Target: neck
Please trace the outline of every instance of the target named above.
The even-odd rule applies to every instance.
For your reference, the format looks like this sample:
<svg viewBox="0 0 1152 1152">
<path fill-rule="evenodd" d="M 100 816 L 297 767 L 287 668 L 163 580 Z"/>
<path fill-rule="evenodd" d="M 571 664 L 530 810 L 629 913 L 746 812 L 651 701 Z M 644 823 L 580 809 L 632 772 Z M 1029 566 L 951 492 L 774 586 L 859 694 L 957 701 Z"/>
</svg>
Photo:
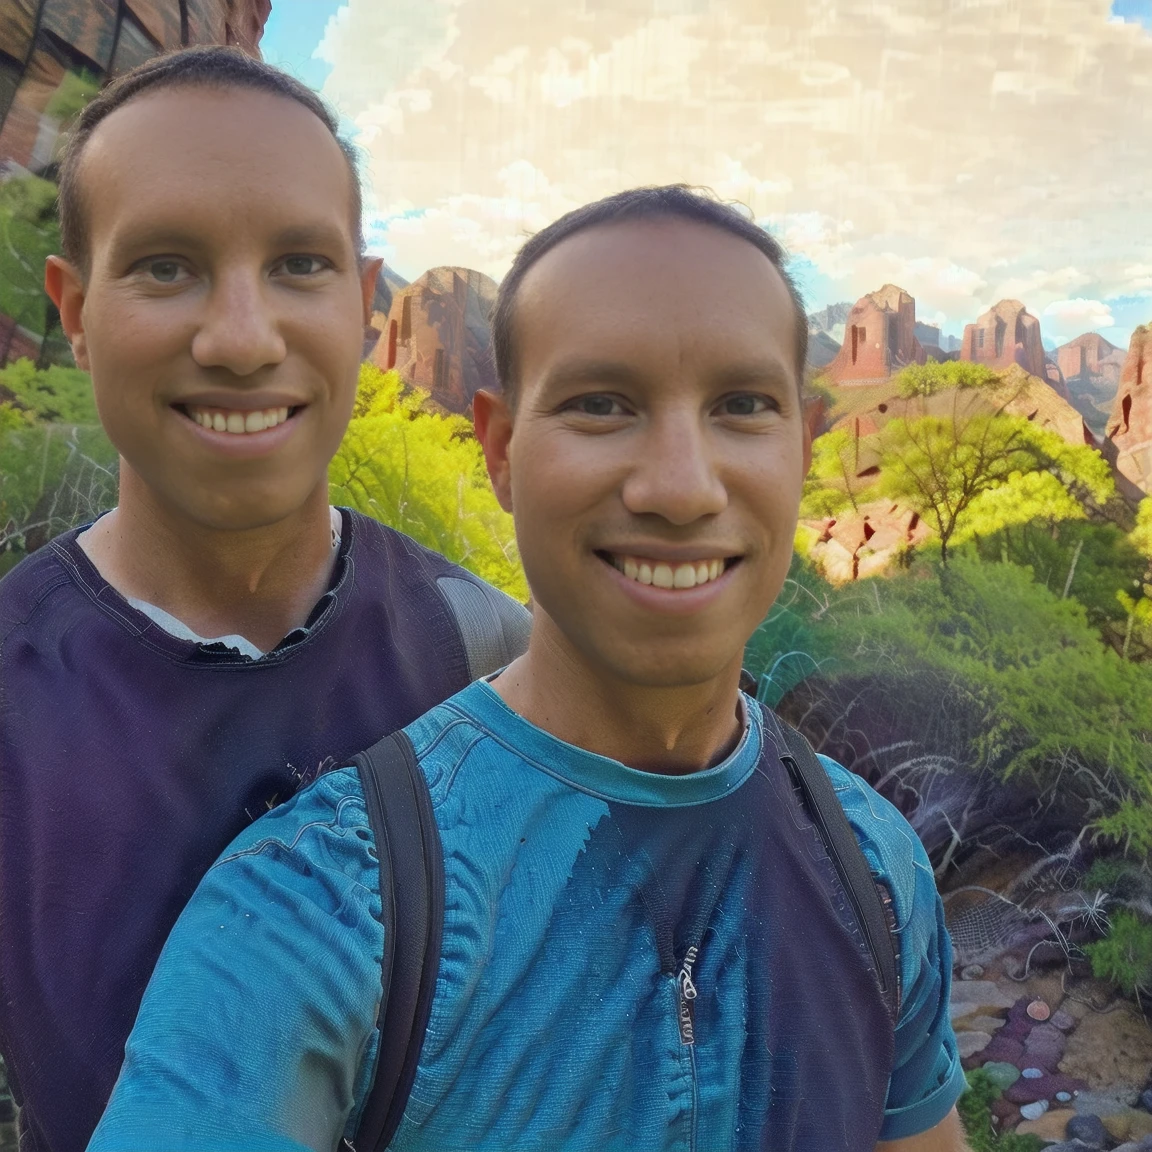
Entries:
<svg viewBox="0 0 1152 1152">
<path fill-rule="evenodd" d="M 738 744 L 742 728 L 738 704 L 738 689 L 741 661 L 739 657 L 715 677 L 700 684 L 659 687 L 631 684 L 592 665 L 562 634 L 537 605 L 528 651 L 505 670 L 491 686 L 514 711 L 559 739 L 593 753 L 619 761 L 630 768 L 666 774 L 687 774 L 716 765 Z"/>
<path fill-rule="evenodd" d="M 105 580 L 123 595 L 143 600 L 165 610 L 202 636 L 239 634 L 263 651 L 271 650 L 291 629 L 302 626 L 327 588 L 334 562 L 326 484 L 321 484 L 301 507 L 275 523 L 250 528 L 219 529 L 201 524 L 161 501 L 122 461 L 119 505 L 79 537 L 80 545 Z"/>
</svg>

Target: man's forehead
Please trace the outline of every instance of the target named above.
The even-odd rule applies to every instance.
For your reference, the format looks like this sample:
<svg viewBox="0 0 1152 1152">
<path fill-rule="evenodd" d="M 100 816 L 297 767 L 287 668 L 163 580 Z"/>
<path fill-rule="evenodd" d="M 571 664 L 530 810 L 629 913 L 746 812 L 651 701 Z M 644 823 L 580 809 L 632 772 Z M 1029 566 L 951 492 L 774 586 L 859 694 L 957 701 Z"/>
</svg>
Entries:
<svg viewBox="0 0 1152 1152">
<path fill-rule="evenodd" d="M 91 226 L 101 218 L 132 222 L 132 231 L 172 229 L 173 218 L 190 211 L 193 204 L 211 217 L 213 200 L 219 203 L 222 216 L 248 204 L 251 211 L 243 211 L 244 223 L 280 227 L 319 226 L 323 220 L 349 231 L 348 209 L 351 174 L 339 146 L 324 124 L 308 109 L 286 98 L 257 90 L 180 86 L 138 96 L 113 112 L 95 128 L 80 160 L 80 180 Z"/>
</svg>

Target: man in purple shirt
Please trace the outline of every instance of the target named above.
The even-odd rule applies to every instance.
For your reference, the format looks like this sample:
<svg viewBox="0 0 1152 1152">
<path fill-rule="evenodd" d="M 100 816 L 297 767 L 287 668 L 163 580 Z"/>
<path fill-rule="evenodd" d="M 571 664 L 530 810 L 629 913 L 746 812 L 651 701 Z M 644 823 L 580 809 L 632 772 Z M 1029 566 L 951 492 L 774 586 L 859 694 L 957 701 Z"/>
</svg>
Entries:
<svg viewBox="0 0 1152 1152">
<path fill-rule="evenodd" d="M 526 611 L 454 565 L 373 520 L 329 507 L 326 473 L 349 419 L 356 390 L 364 324 L 380 265 L 362 255 L 360 198 L 353 157 L 319 98 L 288 77 L 231 49 L 214 48 L 159 57 L 115 82 L 82 113 L 61 170 L 62 257 L 51 257 L 45 279 L 79 366 L 90 371 L 101 421 L 121 456 L 119 505 L 90 526 L 65 534 L 20 564 L 0 584 L 0 1046 L 21 1111 L 21 1148 L 70 1152 L 84 1148 L 112 1089 L 145 984 L 169 930 L 209 864 L 238 832 L 330 762 L 339 763 L 519 653 L 526 639 Z"/>
</svg>

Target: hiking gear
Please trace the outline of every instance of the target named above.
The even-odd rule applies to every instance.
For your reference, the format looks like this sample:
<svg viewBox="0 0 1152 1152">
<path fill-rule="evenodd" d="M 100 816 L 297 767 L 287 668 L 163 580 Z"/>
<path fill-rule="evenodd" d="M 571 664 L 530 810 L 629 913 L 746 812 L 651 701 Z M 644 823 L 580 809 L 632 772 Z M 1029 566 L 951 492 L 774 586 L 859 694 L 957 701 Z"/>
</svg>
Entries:
<svg viewBox="0 0 1152 1152">
<path fill-rule="evenodd" d="M 379 858 L 385 946 L 379 1026 L 380 1042 L 375 1076 L 359 1122 L 354 1152 L 384 1152 L 398 1129 L 417 1069 L 439 966 L 444 900 L 444 879 L 440 840 L 427 785 L 408 735 L 398 731 L 353 759 L 361 780 Z M 900 1014 L 899 952 L 890 895 L 884 885 L 876 881 L 827 773 L 806 739 L 762 704 L 765 728 L 774 735 L 781 759 L 823 841 L 866 942 L 870 960 L 893 1030 Z M 691 977 L 699 946 L 688 946 L 676 976 L 679 993 L 679 1025 L 682 1044 L 695 1043 L 693 1003 L 699 993 Z"/>
<path fill-rule="evenodd" d="M 526 642 L 529 614 L 504 595 L 406 536 L 358 513 L 343 509 L 341 539 L 331 585 L 306 622 L 260 659 L 174 637 L 131 606 L 100 575 L 76 540 L 82 528 L 59 537 L 23 560 L 0 583 L 0 913 L 0 1048 L 19 1104 L 24 1152 L 83 1152 L 112 1090 L 147 981 L 170 931 L 206 870 L 243 828 L 330 766 L 347 764 L 353 754 L 519 654 Z"/>
</svg>

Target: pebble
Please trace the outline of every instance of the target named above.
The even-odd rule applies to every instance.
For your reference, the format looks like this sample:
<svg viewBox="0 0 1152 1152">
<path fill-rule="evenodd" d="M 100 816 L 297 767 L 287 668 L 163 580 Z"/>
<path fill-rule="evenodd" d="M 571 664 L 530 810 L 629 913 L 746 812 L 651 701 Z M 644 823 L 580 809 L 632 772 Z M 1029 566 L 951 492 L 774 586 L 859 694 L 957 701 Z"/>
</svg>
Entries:
<svg viewBox="0 0 1152 1152">
<path fill-rule="evenodd" d="M 1027 1009 L 1027 1015 L 1034 1020 L 1040 1022 L 1046 1021 L 1051 1014 L 1051 1010 L 1046 1002 L 1041 999 L 1035 999 L 1028 1004 Z"/>
<path fill-rule="evenodd" d="M 1045 1099 L 1023 1105 L 1020 1109 L 1022 1117 L 1027 1120 L 1036 1120 L 1048 1110 L 1048 1103 Z"/>
<path fill-rule="evenodd" d="M 1052 1015 L 1050 1022 L 1051 1024 L 1062 1032 L 1069 1032 L 1076 1026 L 1076 1019 L 1063 1010 L 1059 1010 Z"/>
<path fill-rule="evenodd" d="M 1081 1141 L 1088 1147 L 1095 1149 L 1103 1149 L 1107 1141 L 1107 1133 L 1104 1125 L 1099 1116 L 1091 1114 L 1073 1116 L 1068 1122 L 1065 1132 L 1068 1139 L 1076 1139 Z"/>
<path fill-rule="evenodd" d="M 983 1064 L 984 1071 L 988 1073 L 989 1078 L 995 1086 L 1003 1091 L 1016 1082 L 1021 1076 L 1020 1070 L 1014 1065 L 1008 1062 L 988 1061 Z"/>
<path fill-rule="evenodd" d="M 1072 1094 L 1065 1091 L 1056 1092 L 1055 1099 L 1059 1102 L 1067 1102 L 1072 1100 Z"/>
<path fill-rule="evenodd" d="M 982 966 L 978 964 L 971 964 L 962 968 L 960 974 L 961 979 L 967 981 L 980 979 L 984 974 L 984 970 Z"/>
<path fill-rule="evenodd" d="M 1045 1074 L 1041 1069 L 1033 1067 L 1028 1067 L 1023 1069 L 1021 1075 L 1027 1079 L 1039 1079 Z"/>
</svg>

